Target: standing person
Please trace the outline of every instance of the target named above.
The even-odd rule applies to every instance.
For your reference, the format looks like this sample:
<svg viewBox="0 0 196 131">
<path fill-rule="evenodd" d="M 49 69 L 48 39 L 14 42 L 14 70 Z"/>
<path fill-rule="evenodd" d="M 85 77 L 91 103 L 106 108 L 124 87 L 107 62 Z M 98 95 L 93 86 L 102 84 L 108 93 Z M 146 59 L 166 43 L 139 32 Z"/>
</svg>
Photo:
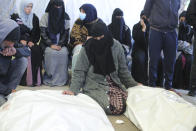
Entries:
<svg viewBox="0 0 196 131">
<path fill-rule="evenodd" d="M 190 86 L 190 76 L 191 68 L 193 57 L 193 44 L 192 40 L 194 33 L 194 32 L 190 25 L 187 24 L 186 17 L 186 11 L 183 11 L 180 15 L 179 20 L 178 45 L 178 57 L 176 62 L 174 75 L 173 82 L 173 87 L 179 89 L 185 89 L 187 90 Z"/>
<path fill-rule="evenodd" d="M 150 24 L 149 45 L 149 55 L 150 59 L 149 68 L 149 82 L 150 86 L 154 87 L 157 86 L 156 83 L 158 71 L 158 63 L 160 56 L 162 50 L 163 50 L 164 58 L 164 74 L 165 82 L 164 87 L 169 90 L 173 90 L 172 87 L 174 68 L 176 56 L 177 44 L 177 37 L 176 28 L 178 24 L 178 11 L 180 8 L 180 0 L 146 0 L 146 2 L 144 8 L 144 18 L 146 17 L 150 19 Z"/>
<path fill-rule="evenodd" d="M 130 28 L 125 24 L 124 16 L 123 18 L 124 14 L 123 11 L 121 9 L 117 8 L 116 8 L 113 13 L 112 18 L 112 22 L 109 26 L 108 24 L 108 28 L 111 32 L 113 37 L 114 38 L 120 42 L 123 46 L 123 48 L 129 47 L 129 51 L 132 47 L 132 44 L 131 39 L 132 41 L 131 32 Z M 125 52 L 126 54 L 129 52 Z"/>
<path fill-rule="evenodd" d="M 46 12 L 42 17 L 40 22 L 41 36 L 41 41 L 40 43 L 44 53 L 44 63 L 45 71 L 43 83 L 46 85 L 51 86 L 61 86 L 65 85 L 68 79 L 68 55 L 69 53 L 67 47 L 66 47 L 68 42 L 70 25 L 70 19 L 68 15 L 65 11 L 64 4 L 63 0 L 50 0 L 50 1 L 46 10 Z"/>
<path fill-rule="evenodd" d="M 27 59 L 26 57 L 30 56 L 30 50 L 26 47 L 21 44 L 18 43 L 18 42 L 20 38 L 20 29 L 17 23 L 14 21 L 10 19 L 8 19 L 0 18 L 0 65 L 0 107 L 5 101 L 6 103 L 6 96 L 10 94 L 13 90 L 15 90 L 21 79 L 27 67 Z M 12 56 L 16 57 L 14 58 L 16 59 L 12 59 Z"/>
<path fill-rule="evenodd" d="M 72 73 L 74 70 L 78 55 L 81 49 L 83 44 L 86 42 L 87 38 L 91 36 L 91 28 L 93 24 L 98 23 L 103 23 L 103 21 L 99 18 L 97 16 L 97 11 L 95 7 L 91 4 L 83 4 L 80 8 L 80 18 L 76 20 L 76 21 L 73 26 L 70 37 L 70 41 L 69 45 L 72 51 Z"/>
<path fill-rule="evenodd" d="M 189 95 L 192 96 L 196 96 L 196 7 L 195 9 L 196 5 L 196 0 L 191 0 L 191 1 L 188 8 L 187 13 L 187 15 L 188 19 L 187 17 L 188 24 L 192 25 L 194 28 L 194 40 L 193 45 L 194 43 L 193 47 L 194 45 L 193 54 L 193 61 L 191 73 L 191 79 L 190 90 Z"/>
<path fill-rule="evenodd" d="M 89 39 L 82 48 L 78 57 L 72 79 L 70 89 L 70 91 L 64 91 L 64 94 L 71 95 L 76 95 L 82 91 L 85 94 L 96 100 L 105 111 L 108 114 L 116 115 L 123 114 L 126 108 L 126 103 L 127 95 L 126 88 L 132 87 L 138 85 L 138 83 L 134 81 L 127 67 L 124 52 L 122 45 L 118 41 L 113 39 L 111 34 L 108 30 L 106 25 L 103 23 L 97 23 L 92 26 L 92 35 L 91 33 L 92 38 Z M 122 83 L 126 87 L 122 86 Z"/>
<path fill-rule="evenodd" d="M 40 86 L 42 79 L 41 81 L 42 60 L 42 55 L 40 45 L 39 47 L 38 43 L 40 39 L 40 35 L 39 20 L 37 16 L 32 12 L 33 6 L 33 1 L 31 0 L 22 0 L 20 4 L 20 6 L 19 17 L 18 14 L 13 14 L 11 17 L 16 20 L 15 21 L 19 22 L 20 19 L 22 23 L 22 26 L 20 23 L 21 34 L 20 43 L 21 43 L 26 46 L 30 47 L 31 51 L 31 57 L 28 57 L 28 67 L 21 81 L 21 85 L 26 86 Z"/>
</svg>

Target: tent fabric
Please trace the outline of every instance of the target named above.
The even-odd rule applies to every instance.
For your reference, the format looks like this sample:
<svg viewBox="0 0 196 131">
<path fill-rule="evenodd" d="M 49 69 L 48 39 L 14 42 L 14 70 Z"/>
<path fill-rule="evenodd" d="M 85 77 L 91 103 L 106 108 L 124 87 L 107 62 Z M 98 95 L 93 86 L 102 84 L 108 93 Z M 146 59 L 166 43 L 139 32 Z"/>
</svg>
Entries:
<svg viewBox="0 0 196 131">
<path fill-rule="evenodd" d="M 97 9 L 98 15 L 107 25 L 111 23 L 112 15 L 114 9 L 116 8 L 120 8 L 123 10 L 126 24 L 132 29 L 133 25 L 137 23 L 139 21 L 140 17 L 140 12 L 142 11 L 146 0 L 136 0 L 138 1 L 132 0 L 123 0 L 123 2 L 120 0 L 64 0 L 65 4 L 65 9 L 71 18 L 71 28 L 75 21 L 79 16 L 79 9 L 82 4 L 86 3 L 90 3 L 94 5 Z M 3 16 L 10 17 L 8 16 L 14 12 L 18 12 L 20 8 L 20 1 L 22 0 L 0 0 L 0 17 Z M 38 17 L 41 18 L 45 11 L 45 9 L 49 2 L 49 0 L 32 0 L 34 1 L 34 5 L 33 12 L 35 12 Z M 181 8 L 179 12 L 180 13 L 185 9 L 183 8 L 187 7 L 187 1 L 191 1 L 189 0 L 181 0 Z"/>
<path fill-rule="evenodd" d="M 153 88 L 142 86 L 132 88 L 128 89 L 127 109 L 125 113 L 125 117 L 126 115 L 138 128 L 139 129 L 143 131 L 192 131 L 193 129 L 196 125 L 196 106 L 186 101 L 181 97 L 174 93 L 160 88 Z"/>
<path fill-rule="evenodd" d="M 84 94 L 80 94 L 77 96 L 62 95 L 62 91 L 41 90 L 37 91 L 32 91 L 25 90 L 10 94 L 8 102 L 3 105 L 0 109 L 0 131 L 114 131 L 114 130 L 105 113 L 101 107 L 92 99 Z"/>
</svg>

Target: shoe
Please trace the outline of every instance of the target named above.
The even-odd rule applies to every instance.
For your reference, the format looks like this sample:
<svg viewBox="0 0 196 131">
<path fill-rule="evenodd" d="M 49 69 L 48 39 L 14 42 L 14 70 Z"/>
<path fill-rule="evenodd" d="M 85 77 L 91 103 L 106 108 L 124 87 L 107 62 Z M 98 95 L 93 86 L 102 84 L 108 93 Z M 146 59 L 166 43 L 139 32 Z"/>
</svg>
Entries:
<svg viewBox="0 0 196 131">
<path fill-rule="evenodd" d="M 196 127 L 192 130 L 195 131 L 196 131 Z"/>
<path fill-rule="evenodd" d="M 179 96 L 182 97 L 182 95 L 174 89 L 172 88 L 168 90 L 171 91 L 175 93 Z"/>
<path fill-rule="evenodd" d="M 189 91 L 188 95 L 194 97 L 196 97 L 196 89 Z"/>
</svg>

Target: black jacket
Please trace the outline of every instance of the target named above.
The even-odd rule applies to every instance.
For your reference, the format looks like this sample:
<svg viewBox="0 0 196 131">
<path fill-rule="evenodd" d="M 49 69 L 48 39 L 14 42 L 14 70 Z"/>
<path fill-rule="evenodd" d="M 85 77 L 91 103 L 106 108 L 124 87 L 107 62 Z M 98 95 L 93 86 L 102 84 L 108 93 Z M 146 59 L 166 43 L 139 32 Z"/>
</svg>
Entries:
<svg viewBox="0 0 196 131">
<path fill-rule="evenodd" d="M 192 44 L 192 40 L 194 33 L 194 32 L 190 25 L 186 24 L 186 22 L 181 23 L 183 22 L 181 22 L 179 25 L 179 26 L 178 40 L 180 40 L 188 42 L 191 44 Z"/>
<path fill-rule="evenodd" d="M 122 44 L 127 45 L 131 50 L 132 46 L 132 40 L 131 42 L 132 39 L 131 32 L 130 28 L 126 25 L 124 26 L 125 34 L 123 35 L 124 37 L 121 43 Z M 108 24 L 108 28 L 111 32 L 112 29 L 110 28 L 112 28 L 111 23 L 109 26 Z"/>
<path fill-rule="evenodd" d="M 147 53 L 148 49 L 148 34 L 149 34 L 148 30 L 145 32 L 142 31 L 142 27 L 140 23 L 140 22 L 136 24 L 135 24 L 133 28 L 132 37 L 133 35 L 134 43 L 132 53 L 133 56 L 136 51 L 137 53 L 137 50 L 142 50 Z"/>
<path fill-rule="evenodd" d="M 33 16 L 33 28 L 31 31 L 26 25 L 22 24 L 19 24 L 21 32 L 21 36 L 20 40 L 24 40 L 28 42 L 34 42 L 32 43 L 37 44 L 40 39 L 40 32 L 39 23 L 39 19 L 34 13 Z M 12 14 L 11 16 L 11 20 L 12 19 L 18 23 L 20 19 L 19 15 L 17 14 Z"/>
<path fill-rule="evenodd" d="M 46 48 L 46 47 L 50 47 L 52 44 L 53 46 L 53 44 L 50 38 L 49 37 L 48 27 L 43 27 L 45 26 L 40 25 L 41 33 L 41 38 L 40 45 L 43 51 L 44 52 Z M 65 28 L 61 30 L 60 35 L 60 39 L 58 45 L 62 47 L 67 46 L 69 38 L 69 32 L 70 28 L 65 29 Z M 70 19 L 67 13 L 64 14 L 66 14 L 65 21 L 69 21 Z M 47 17 L 46 13 L 43 17 Z M 44 22 L 48 23 L 47 22 L 43 20 L 43 22 Z M 65 23 L 65 27 L 66 25 L 67 24 L 69 23 Z"/>
<path fill-rule="evenodd" d="M 196 0 L 191 0 L 191 1 L 187 10 L 187 20 L 188 24 L 192 25 L 193 26 L 194 26 L 195 31 L 196 29 Z"/>
</svg>

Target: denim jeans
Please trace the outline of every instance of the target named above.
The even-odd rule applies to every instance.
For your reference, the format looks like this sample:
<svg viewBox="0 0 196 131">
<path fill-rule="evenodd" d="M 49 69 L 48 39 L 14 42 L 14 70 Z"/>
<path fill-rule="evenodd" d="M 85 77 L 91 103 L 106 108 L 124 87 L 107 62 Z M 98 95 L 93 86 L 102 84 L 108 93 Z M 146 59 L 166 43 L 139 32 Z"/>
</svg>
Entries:
<svg viewBox="0 0 196 131">
<path fill-rule="evenodd" d="M 20 57 L 22 58 L 17 58 L 13 60 L 12 61 L 10 65 L 9 69 L 6 75 L 4 76 L 0 76 L 0 95 L 6 96 L 10 94 L 13 89 L 16 89 L 17 85 L 19 85 L 21 79 L 27 67 L 28 62 L 26 57 Z"/>
<path fill-rule="evenodd" d="M 174 71 L 174 67 L 176 59 L 177 41 L 177 36 L 176 31 L 166 32 L 160 32 L 153 29 L 150 30 L 149 43 L 149 54 L 150 58 L 149 69 L 149 85 L 153 87 L 157 86 L 156 83 L 156 82 L 158 78 L 158 65 L 160 58 L 161 51 L 163 50 L 164 55 L 163 66 L 164 70 L 163 68 L 164 73 L 165 83 L 164 87 L 167 89 L 168 89 L 172 88 L 172 84 Z"/>
</svg>

